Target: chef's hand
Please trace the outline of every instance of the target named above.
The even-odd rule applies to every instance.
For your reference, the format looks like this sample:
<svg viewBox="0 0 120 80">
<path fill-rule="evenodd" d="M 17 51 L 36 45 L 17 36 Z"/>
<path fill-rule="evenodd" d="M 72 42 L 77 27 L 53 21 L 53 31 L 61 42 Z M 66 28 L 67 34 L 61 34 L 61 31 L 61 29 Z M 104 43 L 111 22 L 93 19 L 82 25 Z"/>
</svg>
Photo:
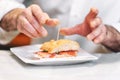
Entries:
<svg viewBox="0 0 120 80">
<path fill-rule="evenodd" d="M 90 40 L 91 40 L 96 43 L 100 43 L 105 39 L 106 33 L 106 28 L 104 24 L 103 24 L 101 19 L 98 17 L 97 18 L 98 10 L 95 8 L 91 8 L 90 12 L 88 14 L 85 18 L 84 22 L 73 27 L 69 28 L 62 28 L 60 31 L 61 34 L 63 35 L 67 35 L 78 34 L 86 37 Z"/>
<path fill-rule="evenodd" d="M 46 30 L 43 26 L 44 25 L 52 26 L 56 26 L 58 24 L 58 20 L 56 19 L 51 19 L 48 15 L 47 13 L 43 12 L 39 6 L 37 5 L 33 5 L 29 6 L 30 7 L 24 9 L 18 8 L 11 11 L 7 14 L 3 18 L 1 22 L 2 27 L 6 30 L 9 31 L 14 29 L 18 29 L 21 33 L 23 33 L 32 38 L 34 38 L 43 37 L 47 35 L 47 31 Z"/>
<path fill-rule="evenodd" d="M 39 6 L 35 5 L 32 5 L 30 6 L 24 10 L 18 18 L 17 21 L 18 24 L 17 25 L 18 30 L 23 33 L 29 36 L 30 37 L 36 38 L 37 37 L 43 37 L 47 35 L 47 31 L 46 30 L 43 26 L 45 24 L 49 26 L 56 26 L 58 24 L 58 20 L 57 19 L 53 19 L 49 18 L 48 14 L 44 13 Z"/>
</svg>

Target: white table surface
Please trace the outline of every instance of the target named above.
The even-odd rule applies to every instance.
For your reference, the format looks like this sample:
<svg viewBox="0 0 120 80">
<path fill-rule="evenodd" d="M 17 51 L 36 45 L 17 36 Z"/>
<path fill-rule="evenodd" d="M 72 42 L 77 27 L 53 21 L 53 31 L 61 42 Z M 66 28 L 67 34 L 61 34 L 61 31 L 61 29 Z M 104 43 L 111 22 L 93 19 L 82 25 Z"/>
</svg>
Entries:
<svg viewBox="0 0 120 80">
<path fill-rule="evenodd" d="M 101 56 L 99 60 L 93 62 L 89 62 L 80 64 L 69 65 L 57 66 L 37 66 L 25 64 L 9 51 L 4 51 L 0 50 L 0 80 L 120 80 L 120 54 L 105 54 Z"/>
</svg>

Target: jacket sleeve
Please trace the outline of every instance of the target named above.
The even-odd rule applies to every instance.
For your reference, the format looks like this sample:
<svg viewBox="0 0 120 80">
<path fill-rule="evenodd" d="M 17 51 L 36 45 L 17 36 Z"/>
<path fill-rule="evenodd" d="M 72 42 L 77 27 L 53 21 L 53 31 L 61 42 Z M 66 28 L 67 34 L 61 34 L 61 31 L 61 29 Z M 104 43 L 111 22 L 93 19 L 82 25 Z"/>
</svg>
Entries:
<svg viewBox="0 0 120 80">
<path fill-rule="evenodd" d="M 0 0 L 0 21 L 3 17 L 3 16 L 13 9 L 18 8 L 24 8 L 26 7 L 22 4 L 23 0 Z M 16 36 L 20 33 L 17 31 L 12 31 L 8 32 L 4 30 L 0 27 L 0 44 L 4 45 L 5 44 L 9 43 L 14 37 L 15 39 L 15 35 Z"/>
</svg>

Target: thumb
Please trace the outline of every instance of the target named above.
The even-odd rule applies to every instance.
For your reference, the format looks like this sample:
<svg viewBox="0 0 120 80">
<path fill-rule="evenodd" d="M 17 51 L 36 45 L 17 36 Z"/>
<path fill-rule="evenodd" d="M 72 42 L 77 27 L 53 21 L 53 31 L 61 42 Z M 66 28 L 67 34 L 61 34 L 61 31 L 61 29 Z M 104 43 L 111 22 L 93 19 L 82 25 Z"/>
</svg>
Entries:
<svg viewBox="0 0 120 80">
<path fill-rule="evenodd" d="M 58 25 L 59 24 L 59 20 L 57 19 L 47 19 L 45 23 L 47 25 L 53 27 Z"/>
<path fill-rule="evenodd" d="M 69 28 L 61 28 L 60 30 L 60 34 L 63 35 L 71 35 L 76 34 L 80 34 L 80 26 L 78 24 L 77 26 Z"/>
<path fill-rule="evenodd" d="M 91 21 L 90 20 L 95 18 L 98 14 L 98 10 L 95 8 L 91 8 L 89 13 L 87 14 L 86 19 L 87 21 Z"/>
</svg>

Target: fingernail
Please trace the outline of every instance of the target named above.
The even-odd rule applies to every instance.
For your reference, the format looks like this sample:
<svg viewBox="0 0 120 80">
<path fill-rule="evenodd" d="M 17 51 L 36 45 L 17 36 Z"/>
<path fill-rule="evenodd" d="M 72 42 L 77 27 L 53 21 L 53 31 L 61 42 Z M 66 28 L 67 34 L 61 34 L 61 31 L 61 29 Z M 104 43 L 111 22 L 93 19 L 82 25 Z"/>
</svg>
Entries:
<svg viewBox="0 0 120 80">
<path fill-rule="evenodd" d="M 87 39 L 91 41 L 91 36 L 89 35 L 87 35 Z"/>
<path fill-rule="evenodd" d="M 60 23 L 58 19 L 57 19 L 53 19 L 55 23 L 55 25 L 61 24 Z"/>
<path fill-rule="evenodd" d="M 92 29 L 93 27 L 94 29 L 95 23 L 95 22 L 91 22 L 90 24 Z"/>
<path fill-rule="evenodd" d="M 46 37 L 48 35 L 47 31 L 43 30 L 42 32 L 41 30 L 41 35 L 42 37 Z"/>
<path fill-rule="evenodd" d="M 61 31 L 60 30 L 60 35 L 66 36 L 65 35 L 67 34 L 65 32 Z"/>
<path fill-rule="evenodd" d="M 99 40 L 94 40 L 94 43 L 98 44 L 99 42 Z"/>
</svg>

